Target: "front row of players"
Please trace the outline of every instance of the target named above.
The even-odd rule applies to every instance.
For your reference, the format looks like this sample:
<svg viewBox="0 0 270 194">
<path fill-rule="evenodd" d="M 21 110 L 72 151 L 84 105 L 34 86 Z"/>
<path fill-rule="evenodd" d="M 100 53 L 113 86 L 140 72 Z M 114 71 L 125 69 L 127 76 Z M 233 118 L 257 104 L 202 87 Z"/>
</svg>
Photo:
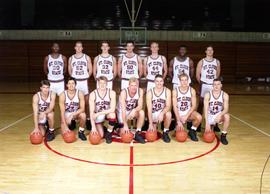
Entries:
<svg viewBox="0 0 270 194">
<path fill-rule="evenodd" d="M 142 144 L 146 142 L 141 134 L 141 130 L 144 124 L 145 118 L 145 113 L 143 109 L 144 94 L 142 89 L 139 86 L 138 78 L 131 78 L 129 81 L 129 86 L 121 91 L 118 103 L 116 101 L 116 93 L 112 90 L 107 88 L 107 78 L 102 76 L 97 79 L 99 87 L 90 94 L 89 103 L 90 116 L 92 127 L 91 133 L 98 133 L 106 139 L 106 143 L 112 143 L 112 133 L 118 120 L 119 133 L 126 133 L 130 132 L 128 121 L 136 121 L 136 127 L 134 139 Z M 159 124 L 163 126 L 163 131 L 162 138 L 164 142 L 170 143 L 169 130 L 172 118 L 171 107 L 172 105 L 176 122 L 175 130 L 184 130 L 184 126 L 188 121 L 192 122 L 192 126 L 188 133 L 192 141 L 198 141 L 196 130 L 202 121 L 202 117 L 196 110 L 196 93 L 194 89 L 189 86 L 189 76 L 182 73 L 179 77 L 181 85 L 173 90 L 172 95 L 170 90 L 164 86 L 164 81 L 161 75 L 155 76 L 155 87 L 149 90 L 146 95 L 146 106 L 149 125 L 147 130 L 157 130 Z M 84 141 L 87 139 L 84 133 L 84 127 L 86 122 L 85 105 L 85 101 L 83 93 L 76 89 L 76 80 L 73 78 L 69 78 L 66 85 L 67 89 L 59 96 L 59 103 L 61 115 L 61 126 L 62 134 L 76 127 L 76 120 L 79 124 L 78 137 Z M 223 123 L 223 128 L 220 139 L 223 144 L 228 144 L 226 136 L 230 121 L 228 110 L 229 95 L 222 90 L 222 84 L 220 79 L 215 79 L 213 85 L 213 89 L 205 95 L 204 102 L 205 131 L 211 131 L 214 125 Z M 50 141 L 54 139 L 54 108 L 56 95 L 49 91 L 50 83 L 45 80 L 41 82 L 40 92 L 34 95 L 33 100 L 34 120 L 35 128 L 33 133 L 41 131 L 44 136 L 45 132 L 45 124 L 48 123 L 48 129 L 46 135 L 47 140 Z M 104 130 L 104 121 L 108 120 L 107 130 Z"/>
</svg>

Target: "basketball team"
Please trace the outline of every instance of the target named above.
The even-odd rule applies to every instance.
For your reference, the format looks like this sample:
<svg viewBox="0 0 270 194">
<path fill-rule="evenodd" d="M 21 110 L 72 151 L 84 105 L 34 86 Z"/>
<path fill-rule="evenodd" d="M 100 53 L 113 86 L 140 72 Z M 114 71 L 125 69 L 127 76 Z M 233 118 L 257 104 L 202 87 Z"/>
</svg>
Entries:
<svg viewBox="0 0 270 194">
<path fill-rule="evenodd" d="M 208 46 L 205 51 L 206 56 L 199 61 L 195 72 L 193 60 L 187 56 L 187 48 L 184 44 L 179 47 L 179 53 L 170 61 L 168 69 L 166 58 L 159 54 L 159 44 L 155 42 L 150 43 L 151 54 L 143 59 L 134 52 L 135 43 L 129 40 L 126 44 L 126 53 L 121 55 L 118 60 L 109 53 L 110 47 L 107 41 L 101 42 L 101 53 L 94 58 L 93 65 L 90 57 L 83 52 L 83 42 L 77 41 L 74 48 L 75 53 L 68 59 L 60 53 L 59 43 L 53 43 L 50 54 L 44 58 L 44 71 L 49 79 L 41 81 L 40 91 L 33 96 L 32 106 L 33 106 L 34 129 L 31 133 L 42 133 L 48 142 L 55 138 L 54 119 L 54 111 L 56 96 L 59 96 L 59 103 L 61 118 L 61 129 L 62 135 L 76 128 L 76 124 L 79 124 L 78 137 L 83 141 L 87 140 L 84 132 L 86 127 L 92 133 L 97 133 L 106 140 L 108 144 L 112 142 L 112 133 L 134 133 L 134 140 L 140 143 L 146 143 L 141 131 L 146 127 L 150 132 L 162 128 L 162 140 L 168 144 L 171 140 L 169 130 L 184 130 L 187 124 L 188 135 L 192 141 L 198 141 L 197 132 L 201 130 L 202 113 L 205 119 L 205 132 L 214 131 L 221 132 L 220 139 L 222 144 L 227 145 L 228 141 L 226 137 L 230 121 L 229 110 L 229 95 L 222 90 L 222 82 L 220 78 L 220 61 L 213 56 L 214 51 L 212 46 Z M 191 87 L 191 81 L 194 76 L 201 86 L 199 103 L 198 103 L 195 89 Z M 113 88 L 113 80 L 118 76 L 121 80 L 121 91 L 118 98 Z M 96 82 L 96 89 L 89 94 L 88 79 L 92 74 Z M 173 90 L 168 89 L 165 85 L 167 75 L 172 78 Z M 147 89 L 140 88 L 139 83 L 142 76 L 147 78 Z M 130 123 L 136 126 L 134 130 L 130 131 Z M 64 76 L 67 72 L 69 76 L 65 81 Z M 223 124 L 222 131 L 217 125 Z M 175 124 L 171 127 L 172 119 Z"/>
</svg>

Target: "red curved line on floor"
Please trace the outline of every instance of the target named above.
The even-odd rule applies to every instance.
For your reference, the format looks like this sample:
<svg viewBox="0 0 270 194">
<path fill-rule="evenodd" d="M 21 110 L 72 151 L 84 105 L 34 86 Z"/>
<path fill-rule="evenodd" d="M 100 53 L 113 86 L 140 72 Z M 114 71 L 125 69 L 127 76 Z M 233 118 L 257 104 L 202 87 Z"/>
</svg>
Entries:
<svg viewBox="0 0 270 194">
<path fill-rule="evenodd" d="M 175 161 L 167 162 L 156 163 L 144 164 L 118 164 L 114 163 L 98 162 L 91 161 L 77 158 L 63 154 L 55 150 L 48 145 L 47 141 L 44 141 L 45 146 L 51 151 L 63 157 L 71 159 L 78 161 L 83 162 L 100 165 L 117 166 L 152 166 L 165 165 L 179 163 L 188 161 L 192 160 L 197 159 L 204 156 L 209 154 L 218 148 L 220 144 L 220 142 L 217 136 L 216 135 L 216 139 L 217 141 L 214 147 L 210 150 L 204 153 L 197 156 L 185 159 Z"/>
</svg>

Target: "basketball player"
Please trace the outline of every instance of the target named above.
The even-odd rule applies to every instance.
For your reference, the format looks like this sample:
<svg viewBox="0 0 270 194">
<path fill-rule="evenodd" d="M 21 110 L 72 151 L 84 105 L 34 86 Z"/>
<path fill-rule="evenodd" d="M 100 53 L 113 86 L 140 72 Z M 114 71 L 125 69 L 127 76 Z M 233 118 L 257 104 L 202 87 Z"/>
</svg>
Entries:
<svg viewBox="0 0 270 194">
<path fill-rule="evenodd" d="M 102 76 L 98 78 L 98 80 L 99 88 L 95 89 L 90 95 L 89 103 L 90 107 L 89 106 L 91 118 L 92 129 L 91 133 L 99 133 L 101 137 L 105 136 L 106 141 L 109 145 L 112 141 L 112 134 L 116 121 L 115 109 L 116 107 L 116 93 L 112 90 L 108 88 L 107 87 L 107 78 L 103 76 Z M 108 125 L 107 134 L 106 132 L 104 136 L 104 131 L 103 124 L 106 118 L 109 121 Z"/>
<path fill-rule="evenodd" d="M 91 60 L 89 56 L 82 52 L 83 51 L 83 47 L 82 42 L 78 41 L 77 41 L 74 48 L 76 53 L 69 58 L 69 68 L 68 68 L 70 76 L 76 79 L 77 84 L 76 85 L 76 89 L 80 90 L 83 94 L 85 97 L 85 112 L 87 117 L 86 126 L 89 131 L 91 127 L 90 121 L 89 108 L 88 104 L 89 100 L 89 95 L 88 80 L 91 75 L 92 71 L 92 65 Z"/>
<path fill-rule="evenodd" d="M 101 43 L 101 48 L 102 52 L 100 55 L 96 56 L 94 60 L 93 71 L 93 75 L 96 81 L 98 77 L 103 76 L 107 77 L 108 80 L 107 87 L 111 89 L 113 88 L 113 79 L 116 77 L 117 73 L 117 71 L 116 58 L 109 54 L 109 48 L 110 50 L 109 43 L 105 41 L 104 41 L 102 42 Z M 98 81 L 96 87 L 98 88 Z"/>
<path fill-rule="evenodd" d="M 182 44 L 179 48 L 179 52 L 178 56 L 175 56 L 170 62 L 169 71 L 170 75 L 172 78 L 173 87 L 174 89 L 178 87 L 180 83 L 179 76 L 179 75 L 184 73 L 188 75 L 189 77 L 189 84 L 190 84 L 194 74 L 194 65 L 193 60 L 189 57 L 187 55 L 187 46 L 183 45 Z"/>
<path fill-rule="evenodd" d="M 126 44 L 126 54 L 121 55 L 118 61 L 118 77 L 122 79 L 121 82 L 121 90 L 128 87 L 129 85 L 129 79 L 132 77 L 139 78 L 142 76 L 143 72 L 142 65 L 142 61 L 140 57 L 141 56 L 139 56 L 133 52 L 134 48 L 134 42 L 132 41 L 128 41 Z"/>
<path fill-rule="evenodd" d="M 69 77 L 71 78 L 68 78 L 66 86 L 68 88 L 60 95 L 59 99 L 59 103 L 61 115 L 61 125 L 62 133 L 64 133 L 68 131 L 71 127 L 72 121 L 78 120 L 79 121 L 79 125 L 78 136 L 82 141 L 86 141 L 87 139 L 84 133 L 85 121 L 86 121 L 85 106 L 85 100 L 83 92 L 75 88 L 77 83 L 75 78 Z"/>
<path fill-rule="evenodd" d="M 227 145 L 228 143 L 227 139 L 226 138 L 227 133 L 230 122 L 230 116 L 228 112 L 229 108 L 229 96 L 226 92 L 222 91 L 222 86 L 221 79 L 218 78 L 213 80 L 213 89 L 209 92 L 205 94 L 204 101 L 205 126 L 205 130 L 206 132 L 211 130 L 216 124 L 219 124 L 223 122 L 223 127 L 221 135 L 220 140 L 222 144 Z"/>
<path fill-rule="evenodd" d="M 51 48 L 51 54 L 50 54 L 44 58 L 44 72 L 47 76 L 47 78 L 50 82 L 50 90 L 57 94 L 59 96 L 64 90 L 64 74 L 66 73 L 67 69 L 67 58 L 63 55 L 59 53 L 60 48 L 58 43 L 53 43 L 52 47 Z"/>
<path fill-rule="evenodd" d="M 171 118 L 172 116 L 170 108 L 171 108 L 171 92 L 168 88 L 164 87 L 164 81 L 162 76 L 160 75 L 156 75 L 155 80 L 155 87 L 148 91 L 147 94 L 146 98 L 147 102 L 148 118 L 149 122 L 149 126 L 148 130 L 156 130 L 157 128 L 157 124 L 160 123 L 164 121 L 164 126 L 162 138 L 164 142 L 168 143 L 170 142 L 170 138 L 168 133 L 169 131 L 169 127 L 171 123 Z"/>
<path fill-rule="evenodd" d="M 41 132 L 44 137 L 45 133 L 45 125 L 48 120 L 49 129 L 47 132 L 46 137 L 47 141 L 51 141 L 55 138 L 54 129 L 54 110 L 55 100 L 56 96 L 54 92 L 50 91 L 50 82 L 47 80 L 42 80 L 41 83 L 40 91 L 36 93 L 33 97 L 32 101 L 33 113 L 34 127 L 35 127 L 32 133 L 34 133 Z"/>
<path fill-rule="evenodd" d="M 145 114 L 143 110 L 143 90 L 139 87 L 139 83 L 138 79 L 133 77 L 134 78 L 130 78 L 129 83 L 129 87 L 122 90 L 120 94 L 119 101 L 117 108 L 117 114 L 120 131 L 120 133 L 129 133 L 128 120 L 132 120 L 135 119 L 137 120 L 136 127 L 137 127 L 134 139 L 138 142 L 143 143 L 144 145 L 145 141 L 144 138 L 140 135 L 142 127 L 144 123 Z"/>
<path fill-rule="evenodd" d="M 195 112 L 196 106 L 196 94 L 195 90 L 191 87 L 189 85 L 189 77 L 188 75 L 184 73 L 179 76 L 180 82 L 180 86 L 174 89 L 172 93 L 172 95 L 173 109 L 176 117 L 177 123 L 177 130 L 184 130 L 184 126 L 183 125 L 188 121 L 192 121 L 193 126 L 191 128 L 188 133 L 192 141 L 198 141 L 198 139 L 196 133 L 197 128 L 201 122 L 202 121 L 202 117 L 196 110 Z"/>
<path fill-rule="evenodd" d="M 163 75 L 163 77 L 164 81 L 167 75 L 167 63 L 166 58 L 158 53 L 159 49 L 159 44 L 156 42 L 152 42 L 150 46 L 151 52 L 152 52 L 151 55 L 150 55 L 144 59 L 144 75 L 147 79 L 148 80 L 147 85 L 147 91 L 151 89 L 155 86 L 154 80 L 156 75 Z"/>
</svg>

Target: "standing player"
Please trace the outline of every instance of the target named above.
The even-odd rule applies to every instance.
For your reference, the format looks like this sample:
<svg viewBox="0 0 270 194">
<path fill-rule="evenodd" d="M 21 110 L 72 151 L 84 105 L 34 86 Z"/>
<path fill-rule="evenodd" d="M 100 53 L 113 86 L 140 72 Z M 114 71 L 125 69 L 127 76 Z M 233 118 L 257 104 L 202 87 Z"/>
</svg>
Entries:
<svg viewBox="0 0 270 194">
<path fill-rule="evenodd" d="M 116 107 L 116 93 L 112 90 L 108 88 L 107 87 L 107 78 L 103 76 L 102 76 L 98 78 L 98 80 L 99 88 L 98 88 L 92 92 L 91 91 L 89 102 L 90 108 L 89 106 L 91 118 L 92 129 L 91 133 L 99 133 L 102 138 L 104 134 L 103 124 L 106 118 L 109 121 L 108 126 L 108 130 L 106 134 L 105 135 L 106 143 L 110 144 L 112 141 L 112 134 L 116 121 L 115 109 Z"/>
<path fill-rule="evenodd" d="M 139 56 L 133 52 L 134 48 L 134 42 L 132 41 L 128 41 L 126 44 L 126 50 L 127 52 L 121 56 L 120 57 L 118 61 L 118 77 L 122 79 L 121 82 L 121 90 L 128 87 L 129 85 L 129 79 L 132 77 L 139 78 L 142 76 L 143 72 L 142 65 L 142 61 L 140 57 L 141 56 Z"/>
<path fill-rule="evenodd" d="M 229 96 L 226 92 L 222 91 L 222 84 L 220 79 L 214 79 L 213 84 L 213 89 L 209 92 L 205 94 L 204 101 L 204 108 L 205 120 L 206 124 L 205 129 L 206 132 L 211 130 L 214 125 L 219 124 L 223 122 L 223 127 L 220 139 L 222 143 L 223 144 L 227 146 L 228 142 L 226 138 L 227 133 L 230 122 L 230 116 L 228 112 L 229 108 Z"/>
<path fill-rule="evenodd" d="M 171 92 L 168 88 L 164 87 L 164 81 L 162 76 L 160 75 L 156 75 L 155 80 L 155 87 L 147 92 L 146 100 L 147 100 L 148 119 L 149 121 L 149 129 L 147 130 L 156 130 L 157 124 L 158 124 L 164 121 L 164 125 L 163 134 L 162 138 L 164 142 L 168 143 L 170 142 L 169 131 L 169 127 L 171 123 L 171 119 L 172 115 L 170 110 L 171 106 Z"/>
<path fill-rule="evenodd" d="M 76 80 L 73 78 L 69 78 L 66 85 L 67 86 L 67 90 L 66 90 L 62 93 L 61 94 L 59 98 L 59 103 L 61 115 L 61 128 L 63 133 L 64 133 L 69 130 L 71 125 L 72 121 L 78 120 L 79 122 L 79 127 L 78 136 L 81 140 L 86 141 L 86 137 L 84 133 L 84 129 L 86 117 L 85 112 L 85 105 L 84 96 L 82 92 L 77 89 L 76 88 Z"/>
<path fill-rule="evenodd" d="M 138 142 L 143 143 L 145 143 L 145 141 L 141 135 L 140 136 L 141 129 L 144 123 L 145 114 L 143 110 L 143 91 L 139 86 L 139 82 L 137 78 L 130 78 L 129 83 L 129 87 L 122 90 L 120 94 L 119 101 L 117 109 L 118 123 L 119 123 L 120 133 L 125 133 L 129 132 L 128 121 L 129 120 L 137 119 L 136 127 L 137 127 L 134 139 Z"/>
<path fill-rule="evenodd" d="M 152 52 L 151 55 L 150 55 L 144 59 L 144 75 L 147 79 L 148 80 L 147 85 L 147 91 L 151 89 L 155 86 L 154 80 L 156 75 L 163 75 L 163 77 L 164 81 L 167 75 L 167 62 L 165 57 L 161 55 L 158 54 L 159 48 L 159 44 L 156 42 L 152 42 L 150 46 L 151 52 Z"/>
<path fill-rule="evenodd" d="M 96 81 L 100 76 L 104 76 L 107 77 L 108 80 L 107 87 L 111 89 L 113 88 L 113 79 L 116 77 L 117 73 L 117 71 L 116 58 L 109 54 L 109 48 L 110 50 L 109 44 L 107 41 L 103 41 L 102 43 L 101 41 L 101 47 L 102 53 L 99 55 L 95 57 L 93 67 L 93 75 Z M 98 88 L 98 81 L 96 87 Z"/>
<path fill-rule="evenodd" d="M 50 82 L 47 80 L 42 80 L 41 83 L 40 91 L 36 93 L 33 97 L 32 101 L 33 113 L 34 127 L 35 127 L 32 133 L 34 133 L 41 132 L 44 137 L 45 133 L 45 125 L 48 120 L 49 129 L 46 136 L 47 141 L 51 141 L 55 138 L 54 129 L 54 108 L 56 95 L 52 92 L 50 92 Z"/>
<path fill-rule="evenodd" d="M 87 129 L 90 130 L 91 126 L 90 121 L 89 108 L 88 104 L 89 100 L 89 95 L 88 80 L 91 75 L 92 71 L 92 65 L 90 57 L 82 52 L 83 51 L 83 47 L 82 42 L 78 41 L 77 41 L 74 48 L 76 52 L 76 53 L 69 58 L 69 66 L 68 71 L 69 69 L 69 75 L 74 78 L 75 78 L 77 83 L 76 88 L 77 89 L 81 91 L 85 97 L 85 110 L 87 118 L 86 125 Z"/>
<path fill-rule="evenodd" d="M 61 54 L 59 52 L 60 48 L 58 43 L 53 43 L 52 47 L 51 48 L 51 54 L 50 54 L 44 58 L 44 72 L 47 76 L 47 78 L 50 82 L 50 90 L 57 94 L 59 96 L 64 90 L 64 74 L 66 73 L 67 69 L 67 58 Z"/>
<path fill-rule="evenodd" d="M 190 84 L 194 74 L 194 64 L 192 59 L 186 55 L 187 53 L 187 46 L 183 45 L 182 44 L 179 48 L 179 55 L 173 58 L 170 62 L 169 71 L 170 75 L 172 78 L 173 88 L 177 88 L 178 87 L 180 83 L 179 76 L 180 75 L 184 73 L 188 75 L 189 77 L 189 84 Z"/>
<path fill-rule="evenodd" d="M 202 121 L 202 117 L 196 110 L 195 112 L 196 106 L 196 94 L 195 90 L 191 87 L 189 85 L 189 76 L 186 74 L 182 74 L 179 76 L 180 82 L 180 86 L 173 90 L 172 95 L 173 109 L 176 117 L 178 129 L 180 130 L 184 130 L 184 129 L 183 125 L 188 121 L 192 121 L 193 126 L 191 128 L 188 133 L 192 141 L 198 141 L 198 139 L 196 133 L 197 128 L 201 122 Z"/>
</svg>

